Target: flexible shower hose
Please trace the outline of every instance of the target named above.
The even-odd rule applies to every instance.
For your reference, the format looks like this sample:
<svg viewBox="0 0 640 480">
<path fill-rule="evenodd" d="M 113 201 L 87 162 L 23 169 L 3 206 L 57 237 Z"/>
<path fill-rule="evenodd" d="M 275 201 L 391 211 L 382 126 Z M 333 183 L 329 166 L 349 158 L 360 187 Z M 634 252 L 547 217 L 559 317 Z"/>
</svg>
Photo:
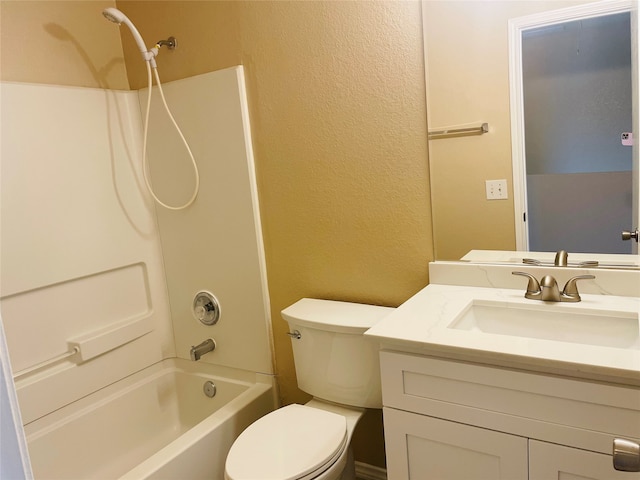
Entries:
<svg viewBox="0 0 640 480">
<path fill-rule="evenodd" d="M 172 210 L 181 210 L 190 206 L 195 200 L 199 191 L 200 179 L 197 165 L 193 154 L 182 132 L 172 114 L 167 104 L 162 87 L 157 69 L 153 68 L 157 85 L 163 104 L 168 115 L 179 135 L 189 155 L 194 169 L 195 177 L 195 184 L 193 193 L 190 199 L 184 204 L 180 206 L 172 206 L 162 202 L 154 192 L 150 181 L 147 172 L 148 165 L 146 152 L 147 148 L 147 143 L 152 87 L 152 75 L 150 62 L 145 62 L 147 67 L 148 87 L 147 105 L 146 110 L 144 126 L 143 152 L 142 155 L 142 167 L 143 175 L 147 189 L 156 202 L 165 208 Z"/>
</svg>

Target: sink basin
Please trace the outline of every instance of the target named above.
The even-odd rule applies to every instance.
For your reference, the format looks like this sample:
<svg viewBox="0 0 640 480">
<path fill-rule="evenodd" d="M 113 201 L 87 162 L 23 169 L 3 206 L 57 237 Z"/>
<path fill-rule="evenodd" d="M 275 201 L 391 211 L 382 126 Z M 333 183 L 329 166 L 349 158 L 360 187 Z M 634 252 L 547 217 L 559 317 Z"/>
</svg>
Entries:
<svg viewBox="0 0 640 480">
<path fill-rule="evenodd" d="M 581 308 L 562 308 L 568 305 L 539 305 L 479 300 L 472 300 L 468 305 L 447 327 L 452 329 L 479 332 L 483 333 L 557 341 L 616 348 L 634 349 L 640 347 L 639 317 L 637 312 L 598 311 Z"/>
</svg>

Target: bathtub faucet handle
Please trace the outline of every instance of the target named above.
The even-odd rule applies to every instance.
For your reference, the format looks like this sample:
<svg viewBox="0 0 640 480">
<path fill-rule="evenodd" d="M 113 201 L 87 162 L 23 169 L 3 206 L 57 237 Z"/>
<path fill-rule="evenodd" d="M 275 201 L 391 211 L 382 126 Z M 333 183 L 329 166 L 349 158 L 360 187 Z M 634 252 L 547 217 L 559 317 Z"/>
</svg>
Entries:
<svg viewBox="0 0 640 480">
<path fill-rule="evenodd" d="M 190 356 L 192 361 L 198 361 L 201 357 L 203 355 L 214 350 L 216 347 L 216 342 L 212 339 L 208 339 L 196 346 L 192 346 L 190 352 Z"/>
</svg>

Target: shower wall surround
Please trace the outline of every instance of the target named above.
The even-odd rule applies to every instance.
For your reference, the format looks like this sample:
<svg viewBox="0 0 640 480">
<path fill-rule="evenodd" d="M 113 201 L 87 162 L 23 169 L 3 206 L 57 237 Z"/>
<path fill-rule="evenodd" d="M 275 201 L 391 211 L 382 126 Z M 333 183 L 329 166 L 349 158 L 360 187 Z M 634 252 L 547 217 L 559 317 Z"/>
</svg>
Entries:
<svg viewBox="0 0 640 480">
<path fill-rule="evenodd" d="M 41 85 L 2 83 L 1 251 L 1 307 L 3 321 L 23 419 L 27 423 L 165 357 L 174 355 L 173 337 L 159 241 L 153 208 L 142 187 L 137 153 L 141 150 L 141 119 L 135 93 Z M 124 326 L 123 321 L 142 324 L 141 336 L 118 339 L 124 344 L 82 364 L 76 354 L 31 374 L 19 375 L 31 367 L 70 351 L 72 342 L 85 336 Z"/>
<path fill-rule="evenodd" d="M 270 318 L 263 247 L 243 67 L 233 67 L 227 69 L 174 81 L 164 85 L 164 91 L 170 108 L 189 142 L 200 172 L 201 185 L 196 202 L 188 209 L 178 212 L 158 208 L 157 213 L 173 319 L 177 356 L 188 359 L 190 347 L 210 337 L 217 341 L 215 353 L 203 356 L 201 360 L 267 374 L 273 373 L 270 343 Z M 148 154 L 154 191 L 162 200 L 172 205 L 183 205 L 192 195 L 194 178 L 191 166 L 183 144 L 163 109 L 159 95 L 155 95 L 152 102 Z M 194 295 L 200 289 L 210 290 L 220 301 L 222 310 L 220 321 L 213 327 L 204 326 L 192 317 L 191 307 Z M 140 91 L 140 104 L 146 108 L 146 89 Z"/>
<path fill-rule="evenodd" d="M 272 373 L 267 294 L 241 67 L 166 84 L 166 96 L 197 158 L 202 176 L 201 193 L 193 207 L 182 212 L 155 211 L 141 176 L 142 120 L 137 92 L 131 92 L 2 82 L 2 90 L 0 306 L 24 424 L 164 358 L 178 356 L 189 359 L 189 346 L 212 336 L 220 347 L 200 361 L 267 373 Z M 159 195 L 167 194 L 162 177 L 166 165 L 178 196 L 180 191 L 182 169 L 191 172 L 162 126 L 163 111 L 154 105 L 149 142 L 149 156 Z M 222 303 L 222 318 L 216 327 L 203 327 L 189 314 L 192 297 L 200 289 L 212 290 Z M 53 359 L 49 365 L 33 371 L 33 367 Z M 62 359 L 77 346 L 81 351 Z"/>
</svg>

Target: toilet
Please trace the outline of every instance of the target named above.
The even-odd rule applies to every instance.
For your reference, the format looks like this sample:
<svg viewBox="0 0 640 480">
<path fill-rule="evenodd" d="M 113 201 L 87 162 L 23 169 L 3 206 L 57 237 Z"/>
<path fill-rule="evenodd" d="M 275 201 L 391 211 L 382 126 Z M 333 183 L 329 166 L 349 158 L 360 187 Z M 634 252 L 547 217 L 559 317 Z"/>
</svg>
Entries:
<svg viewBox="0 0 640 480">
<path fill-rule="evenodd" d="M 306 405 L 292 404 L 273 411 L 246 428 L 233 444 L 227 456 L 225 467 L 225 479 L 232 480 L 352 480 L 356 477 L 350 443 L 354 429 L 366 408 L 382 408 L 378 347 L 376 342 L 362 335 L 394 308 L 335 301 L 304 298 L 282 311 L 282 316 L 289 323 L 298 387 L 314 397 Z"/>
</svg>

